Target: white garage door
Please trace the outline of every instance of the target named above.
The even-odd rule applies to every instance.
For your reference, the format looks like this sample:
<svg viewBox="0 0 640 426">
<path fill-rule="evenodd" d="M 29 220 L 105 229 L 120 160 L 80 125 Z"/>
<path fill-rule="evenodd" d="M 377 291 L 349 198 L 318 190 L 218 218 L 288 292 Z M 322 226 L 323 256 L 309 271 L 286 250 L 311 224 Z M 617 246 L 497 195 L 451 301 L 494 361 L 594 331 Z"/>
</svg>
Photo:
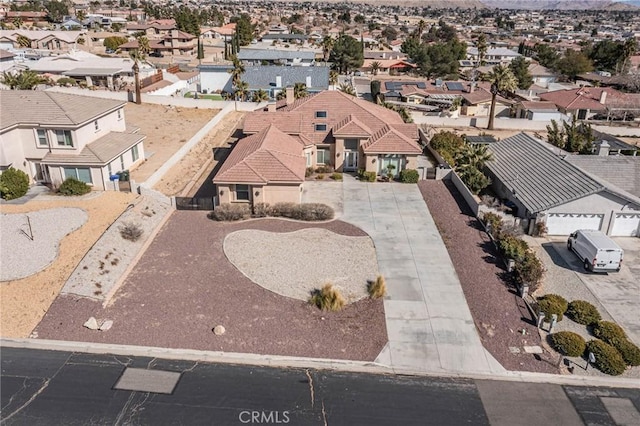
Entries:
<svg viewBox="0 0 640 426">
<path fill-rule="evenodd" d="M 610 235 L 613 236 L 640 236 L 640 214 L 636 213 L 616 213 Z"/>
<path fill-rule="evenodd" d="M 600 230 L 600 228 L 604 215 L 596 214 L 581 214 L 559 213 L 548 213 L 546 224 L 547 224 L 548 235 L 568 235 L 579 229 L 585 229 Z"/>
</svg>

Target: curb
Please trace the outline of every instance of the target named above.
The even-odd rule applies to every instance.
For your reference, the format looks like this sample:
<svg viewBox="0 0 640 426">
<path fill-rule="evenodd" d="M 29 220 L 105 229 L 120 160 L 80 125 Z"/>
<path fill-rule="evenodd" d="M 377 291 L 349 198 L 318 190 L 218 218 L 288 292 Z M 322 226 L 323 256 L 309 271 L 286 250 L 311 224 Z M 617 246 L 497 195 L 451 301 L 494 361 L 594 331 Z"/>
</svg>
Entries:
<svg viewBox="0 0 640 426">
<path fill-rule="evenodd" d="M 496 374 L 469 372 L 435 371 L 419 371 L 383 365 L 375 362 L 357 361 L 270 355 L 249 354 L 229 352 L 179 349 L 66 341 L 37 339 L 0 338 L 0 347 L 73 352 L 96 354 L 105 354 L 125 356 L 138 356 L 176 360 L 281 368 L 306 368 L 341 372 L 362 373 L 381 375 L 397 375 L 415 377 L 442 377 L 466 379 L 555 384 L 560 385 L 627 388 L 636 389 L 640 387 L 640 380 L 636 379 L 554 375 L 542 373 L 507 371 L 504 375 Z"/>
</svg>

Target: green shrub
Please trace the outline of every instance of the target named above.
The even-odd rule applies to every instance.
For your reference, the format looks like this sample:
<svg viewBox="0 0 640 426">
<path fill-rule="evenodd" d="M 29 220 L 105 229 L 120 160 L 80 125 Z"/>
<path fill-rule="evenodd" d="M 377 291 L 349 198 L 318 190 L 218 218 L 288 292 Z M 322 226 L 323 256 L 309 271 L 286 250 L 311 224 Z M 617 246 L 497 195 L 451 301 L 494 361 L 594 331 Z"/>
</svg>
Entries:
<svg viewBox="0 0 640 426">
<path fill-rule="evenodd" d="M 320 166 L 316 168 L 315 172 L 318 173 L 326 174 L 334 172 L 331 166 L 323 165 L 325 166 Z"/>
<path fill-rule="evenodd" d="M 383 298 L 386 294 L 386 281 L 382 275 L 378 275 L 375 281 L 370 282 L 367 289 L 369 294 L 370 298 L 374 299 Z"/>
<path fill-rule="evenodd" d="M 523 240 L 511 234 L 501 233 L 498 240 L 498 245 L 506 258 L 517 260 L 524 258 L 525 255 L 529 249 L 529 245 Z"/>
<path fill-rule="evenodd" d="M 476 195 L 491 184 L 491 179 L 485 175 L 482 171 L 475 167 L 471 166 L 468 166 L 463 169 L 459 169 L 459 174 L 460 178 L 471 192 Z"/>
<path fill-rule="evenodd" d="M 28 192 L 29 186 L 29 178 L 27 174 L 20 170 L 11 167 L 1 173 L 0 176 L 0 193 L 3 199 L 10 200 L 22 197 Z"/>
<path fill-rule="evenodd" d="M 375 172 L 370 172 L 364 171 L 360 179 L 363 181 L 368 182 L 375 182 L 377 176 Z"/>
<path fill-rule="evenodd" d="M 618 343 L 615 347 L 618 351 L 627 365 L 630 366 L 640 366 L 640 348 L 628 340 L 625 340 Z"/>
<path fill-rule="evenodd" d="M 317 307 L 322 310 L 329 311 L 338 311 L 342 309 L 346 302 L 340 291 L 331 284 L 327 283 L 320 289 L 313 290 L 309 302 L 309 303 Z"/>
<path fill-rule="evenodd" d="M 590 340 L 586 346 L 586 353 L 592 352 L 595 357 L 595 366 L 601 371 L 606 374 L 613 375 L 620 375 L 625 371 L 626 365 L 624 360 L 616 348 L 602 341 L 596 340 Z"/>
<path fill-rule="evenodd" d="M 516 260 L 514 267 L 514 275 L 516 280 L 521 284 L 528 284 L 531 292 L 535 291 L 540 284 L 545 271 L 543 264 L 533 251 L 529 250 L 525 254 L 523 258 Z M 562 299 L 564 302 L 564 312 L 567 309 L 566 300 Z M 560 314 L 559 321 L 562 317 Z"/>
<path fill-rule="evenodd" d="M 60 86 L 75 86 L 77 83 L 75 79 L 67 77 L 64 77 L 59 79 L 55 82 Z"/>
<path fill-rule="evenodd" d="M 547 321 L 550 321 L 553 314 L 557 315 L 558 321 L 562 320 L 564 314 L 568 308 L 568 304 L 566 300 L 561 296 L 554 294 L 548 294 L 538 298 L 538 312 L 543 312 Z"/>
<path fill-rule="evenodd" d="M 464 141 L 462 137 L 455 134 L 455 133 L 447 131 L 440 131 L 431 138 L 429 144 L 434 150 L 438 152 L 443 159 L 450 165 L 455 165 L 455 156 L 458 150 L 464 146 Z"/>
<path fill-rule="evenodd" d="M 343 176 L 342 173 L 336 172 L 335 172 L 329 177 L 334 180 L 339 181 L 343 180 Z"/>
<path fill-rule="evenodd" d="M 72 177 L 69 177 L 62 183 L 58 190 L 59 193 L 65 196 L 77 196 L 86 194 L 91 192 L 91 187 L 86 183 Z"/>
<path fill-rule="evenodd" d="M 497 214 L 490 212 L 485 212 L 482 217 L 482 221 L 489 230 L 492 236 L 496 238 L 500 235 L 503 225 L 503 221 L 501 216 Z"/>
<path fill-rule="evenodd" d="M 121 237 L 127 240 L 134 242 L 138 240 L 142 236 L 143 230 L 139 225 L 131 222 L 127 222 L 120 227 L 120 231 Z"/>
<path fill-rule="evenodd" d="M 288 203 L 275 203 L 270 209 L 270 215 L 276 217 L 283 217 L 297 220 L 308 221 L 320 221 L 329 220 L 334 217 L 334 212 L 331 207 L 320 203 L 306 203 L 302 204 Z"/>
<path fill-rule="evenodd" d="M 246 219 L 250 217 L 251 213 L 249 205 L 244 203 L 230 203 L 226 204 L 217 205 L 214 210 L 210 213 L 208 215 L 209 218 L 217 221 L 236 221 Z"/>
<path fill-rule="evenodd" d="M 258 217 L 256 218 L 271 216 L 271 208 L 269 204 L 267 203 L 256 203 L 254 206 L 253 213 L 252 217 Z"/>
<path fill-rule="evenodd" d="M 325 174 L 319 173 L 321 174 L 317 174 L 316 177 L 317 180 L 323 180 L 325 176 L 323 175 Z"/>
<path fill-rule="evenodd" d="M 404 183 L 417 183 L 419 179 L 419 174 L 417 170 L 411 169 L 405 169 L 400 172 L 400 180 Z"/>
<path fill-rule="evenodd" d="M 598 338 L 611 345 L 616 346 L 627 339 L 626 333 L 624 331 L 620 326 L 615 323 L 608 321 L 600 321 L 595 324 L 593 328 L 593 332 L 594 336 Z"/>
<path fill-rule="evenodd" d="M 309 177 L 313 175 L 314 171 L 315 170 L 311 167 L 309 167 L 305 169 L 305 177 Z"/>
<path fill-rule="evenodd" d="M 562 332 L 555 333 L 550 336 L 551 344 L 554 349 L 564 355 L 574 357 L 582 356 L 586 348 L 586 343 L 583 337 L 576 333 L 568 331 L 560 331 Z"/>
<path fill-rule="evenodd" d="M 596 307 L 590 303 L 582 300 L 576 300 L 569 303 L 568 309 L 566 313 L 568 317 L 577 323 L 585 325 L 591 325 L 596 323 L 601 320 L 601 316 Z"/>
</svg>

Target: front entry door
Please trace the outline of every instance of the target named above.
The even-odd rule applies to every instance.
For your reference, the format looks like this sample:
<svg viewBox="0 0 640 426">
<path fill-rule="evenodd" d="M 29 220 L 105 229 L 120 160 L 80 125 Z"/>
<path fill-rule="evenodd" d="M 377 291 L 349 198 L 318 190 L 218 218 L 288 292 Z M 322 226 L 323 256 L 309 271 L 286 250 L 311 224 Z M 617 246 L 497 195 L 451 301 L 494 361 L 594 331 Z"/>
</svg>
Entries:
<svg viewBox="0 0 640 426">
<path fill-rule="evenodd" d="M 344 169 L 350 171 L 357 170 L 358 151 L 346 151 L 345 154 L 345 160 Z"/>
<path fill-rule="evenodd" d="M 40 183 L 49 183 L 50 181 L 49 173 L 48 168 L 47 166 L 40 163 L 34 163 L 35 173 L 35 180 Z"/>
</svg>

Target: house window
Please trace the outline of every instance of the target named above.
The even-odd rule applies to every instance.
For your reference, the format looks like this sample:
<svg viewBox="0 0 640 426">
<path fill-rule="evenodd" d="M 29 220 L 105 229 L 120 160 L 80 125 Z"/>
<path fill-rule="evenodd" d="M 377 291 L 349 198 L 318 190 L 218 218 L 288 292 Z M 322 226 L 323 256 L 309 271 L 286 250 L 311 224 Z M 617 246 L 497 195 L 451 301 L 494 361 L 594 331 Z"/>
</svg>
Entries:
<svg viewBox="0 0 640 426">
<path fill-rule="evenodd" d="M 243 201 L 249 201 L 250 199 L 250 192 L 249 185 L 242 185 L 236 184 L 235 187 L 235 192 L 236 200 Z"/>
<path fill-rule="evenodd" d="M 99 124 L 97 119 L 96 121 L 95 119 L 94 124 L 95 131 L 99 131 Z"/>
<path fill-rule="evenodd" d="M 345 149 L 348 150 L 354 151 L 358 149 L 358 139 L 345 139 L 344 145 L 345 143 Z"/>
<path fill-rule="evenodd" d="M 305 153 L 306 161 L 306 165 L 307 167 L 311 167 L 312 165 L 312 154 L 311 152 L 307 152 Z"/>
<path fill-rule="evenodd" d="M 326 131 L 327 129 L 327 125 L 325 124 L 315 124 L 315 131 Z"/>
<path fill-rule="evenodd" d="M 318 148 L 317 151 L 317 164 L 330 164 L 330 149 L 328 148 Z"/>
<path fill-rule="evenodd" d="M 57 143 L 58 146 L 64 146 L 73 147 L 72 135 L 70 130 L 57 130 L 53 131 L 55 132 Z"/>
<path fill-rule="evenodd" d="M 134 162 L 138 160 L 139 158 L 139 156 L 138 145 L 134 145 L 136 146 L 133 146 L 131 151 L 132 155 L 132 161 Z"/>
<path fill-rule="evenodd" d="M 88 184 L 92 184 L 91 174 L 89 168 L 82 168 L 64 167 L 64 174 L 66 179 L 71 177 L 79 180 Z"/>
<path fill-rule="evenodd" d="M 48 145 L 47 136 L 47 131 L 43 129 L 37 129 L 37 133 L 38 145 L 42 146 L 46 146 Z"/>
<path fill-rule="evenodd" d="M 316 111 L 315 114 L 315 118 L 327 118 L 327 111 Z"/>
</svg>

